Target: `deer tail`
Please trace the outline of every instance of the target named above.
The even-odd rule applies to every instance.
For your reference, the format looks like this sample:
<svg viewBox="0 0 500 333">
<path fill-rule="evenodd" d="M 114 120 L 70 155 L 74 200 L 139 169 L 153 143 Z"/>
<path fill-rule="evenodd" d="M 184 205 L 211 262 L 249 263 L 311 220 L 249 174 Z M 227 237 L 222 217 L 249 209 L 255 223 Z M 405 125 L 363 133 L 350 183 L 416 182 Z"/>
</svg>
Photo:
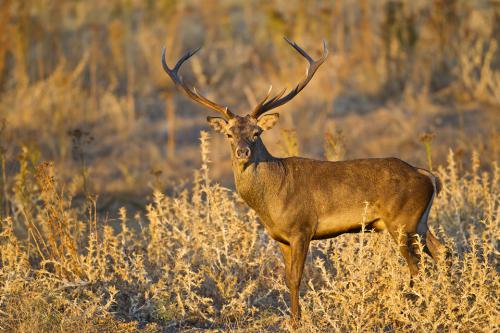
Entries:
<svg viewBox="0 0 500 333">
<path fill-rule="evenodd" d="M 422 174 L 425 175 L 430 178 L 431 181 L 434 188 L 434 192 L 437 196 L 440 192 L 442 188 L 442 183 L 439 177 L 433 174 L 433 173 L 426 169 L 421 168 L 417 168 L 417 171 Z"/>
</svg>

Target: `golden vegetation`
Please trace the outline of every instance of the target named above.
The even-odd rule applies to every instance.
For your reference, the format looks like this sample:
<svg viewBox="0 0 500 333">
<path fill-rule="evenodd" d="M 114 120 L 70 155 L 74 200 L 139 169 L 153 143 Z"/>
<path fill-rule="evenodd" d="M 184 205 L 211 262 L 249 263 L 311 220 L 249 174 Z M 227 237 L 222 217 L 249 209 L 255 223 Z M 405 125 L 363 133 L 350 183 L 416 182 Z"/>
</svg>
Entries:
<svg viewBox="0 0 500 333">
<path fill-rule="evenodd" d="M 166 45 L 169 64 L 187 49 L 205 45 L 182 74 L 211 98 L 236 110 L 249 110 L 273 83 L 277 90 L 293 84 L 303 75 L 304 63 L 281 41 L 284 34 L 315 55 L 325 37 L 331 52 L 327 62 L 307 89 L 282 112 L 281 128 L 265 135 L 272 152 L 333 160 L 392 155 L 435 170 L 445 185 L 431 212 L 430 225 L 453 255 L 435 270 L 427 257 L 421 264 L 424 268 L 413 289 L 408 288 L 408 271 L 394 244 L 386 234 L 345 235 L 332 240 L 313 242 L 302 285 L 303 332 L 367 332 L 489 332 L 498 330 L 498 260 L 500 172 L 495 162 L 499 157 L 500 58 L 499 53 L 500 9 L 492 2 L 470 1 L 239 1 L 194 0 L 186 1 L 25 1 L 3 0 L 0 9 L 0 331 L 36 332 L 237 331 L 288 331 L 288 311 L 281 256 L 276 246 L 265 234 L 255 215 L 231 189 L 218 184 L 232 184 L 228 150 L 220 137 L 201 133 L 201 159 L 197 139 L 205 120 L 201 110 L 179 95 L 160 68 L 160 47 Z"/>
<path fill-rule="evenodd" d="M 16 214 L 3 219 L 0 243 L 0 329 L 7 331 L 35 332 L 119 332 L 210 329 L 216 331 L 244 330 L 249 331 L 288 331 L 286 291 L 280 254 L 275 244 L 265 235 L 255 216 L 232 191 L 214 183 L 208 177 L 207 134 L 202 134 L 203 165 L 195 174 L 191 186 L 169 197 L 157 192 L 144 217 L 128 217 L 125 207 L 120 210 L 118 222 L 97 217 L 92 199 L 82 206 L 71 206 L 71 199 L 61 188 L 51 164 L 45 163 L 34 169 L 28 166 L 24 175 L 17 174 L 16 196 L 10 199 Z M 496 270 L 500 215 L 500 169 L 494 164 L 491 172 L 480 173 L 478 156 L 474 155 L 471 171 L 459 175 L 453 155 L 450 151 L 447 168 L 437 170 L 444 183 L 443 193 L 436 199 L 429 222 L 452 254 L 450 258 L 439 258 L 444 263 L 435 269 L 427 256 L 420 264 L 423 268 L 413 288 L 409 288 L 407 267 L 388 234 L 347 235 L 330 240 L 313 242 L 302 287 L 303 324 L 299 331 L 373 332 L 377 331 L 492 332 L 500 320 L 497 307 L 499 282 Z M 30 236 L 23 240 L 15 235 L 15 226 L 22 224 Z"/>
</svg>

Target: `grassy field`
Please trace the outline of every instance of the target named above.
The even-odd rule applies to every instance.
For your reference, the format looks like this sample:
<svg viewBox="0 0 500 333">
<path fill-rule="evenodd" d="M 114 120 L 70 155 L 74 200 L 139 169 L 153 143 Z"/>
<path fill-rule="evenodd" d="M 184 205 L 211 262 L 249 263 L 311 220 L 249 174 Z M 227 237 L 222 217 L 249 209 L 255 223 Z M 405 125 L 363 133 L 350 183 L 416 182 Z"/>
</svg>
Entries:
<svg viewBox="0 0 500 333">
<path fill-rule="evenodd" d="M 194 173 L 190 186 L 168 197 L 156 191 L 145 215 L 128 216 L 124 207 L 119 212 L 119 221 L 111 221 L 96 215 L 95 202 L 90 199 L 82 206 L 75 206 L 54 176 L 53 165 L 45 163 L 17 178 L 18 196 L 13 202 L 22 218 L 15 215 L 4 218 L 0 241 L 1 259 L 0 282 L 0 329 L 7 331 L 35 332 L 114 332 L 199 330 L 226 331 L 289 331 L 287 293 L 283 277 L 283 266 L 277 246 L 265 234 L 254 212 L 248 209 L 233 191 L 216 184 L 208 177 L 207 135 L 202 133 L 203 165 Z M 374 332 L 378 331 L 445 332 L 492 332 L 498 328 L 498 243 L 500 215 L 500 170 L 495 163 L 491 172 L 480 173 L 477 154 L 472 162 L 472 169 L 459 175 L 454 157 L 450 152 L 447 167 L 438 169 L 445 188 L 436 200 L 429 224 L 453 255 L 436 268 L 426 257 L 421 263 L 423 269 L 412 289 L 408 286 L 409 271 L 389 234 L 346 235 L 330 240 L 313 242 L 307 261 L 302 290 L 303 323 L 299 332 Z M 14 234 L 22 219 L 28 233 L 27 240 L 21 240 Z"/>
<path fill-rule="evenodd" d="M 302 332 L 493 332 L 500 329 L 499 303 L 500 169 L 500 7 L 494 1 L 376 1 L 272 1 L 200 0 L 0 1 L 0 332 L 70 332 L 289 331 L 289 305 L 281 255 L 276 244 L 267 236 L 257 217 L 234 192 L 228 146 L 221 135 L 207 135 L 205 117 L 208 113 L 176 92 L 160 66 L 161 46 L 166 46 L 169 65 L 187 49 L 204 46 L 183 70 L 184 78 L 212 99 L 241 114 L 255 105 L 272 83 L 276 91 L 297 83 L 306 65 L 281 38 L 286 35 L 316 57 L 325 38 L 331 54 L 307 88 L 296 99 L 279 110 L 282 116 L 278 127 L 263 136 L 267 146 L 277 156 L 297 155 L 332 160 L 365 157 L 395 156 L 421 167 L 432 168 L 443 182 L 443 190 L 433 206 L 428 224 L 452 255 L 437 267 L 426 257 L 420 264 L 424 267 L 413 288 L 408 287 L 408 268 L 388 234 L 344 235 L 331 240 L 313 241 L 301 287 Z"/>
</svg>

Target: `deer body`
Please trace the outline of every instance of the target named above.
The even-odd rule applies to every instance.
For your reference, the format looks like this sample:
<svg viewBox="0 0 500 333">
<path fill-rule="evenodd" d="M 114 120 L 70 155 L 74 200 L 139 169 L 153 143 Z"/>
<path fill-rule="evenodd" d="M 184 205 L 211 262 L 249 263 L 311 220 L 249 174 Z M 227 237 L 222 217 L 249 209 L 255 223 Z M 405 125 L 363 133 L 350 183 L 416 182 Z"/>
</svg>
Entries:
<svg viewBox="0 0 500 333">
<path fill-rule="evenodd" d="M 172 69 L 167 66 L 163 49 L 162 62 L 163 68 L 175 84 L 183 90 L 188 97 L 205 106 L 220 113 L 223 117 L 207 117 L 208 123 L 215 131 L 226 135 L 231 146 L 232 165 L 237 192 L 250 207 L 255 210 L 270 237 L 278 242 L 285 264 L 285 281 L 290 290 L 292 325 L 296 326 L 300 317 L 299 288 L 306 258 L 311 240 L 330 238 L 346 233 L 364 230 L 387 231 L 400 244 L 399 249 L 406 260 L 412 276 L 418 273 L 419 247 L 414 243 L 420 239 L 425 251 L 434 258 L 442 251 L 442 246 L 427 228 L 427 219 L 432 203 L 440 188 L 440 180 L 427 170 L 414 167 L 396 158 L 365 159 L 334 162 L 315 160 L 297 157 L 275 158 L 267 150 L 260 136 L 263 131 L 271 129 L 279 119 L 279 113 L 265 114 L 270 110 L 286 103 L 299 93 L 311 79 L 328 54 L 325 43 L 322 57 L 315 61 L 295 43 L 287 40 L 309 63 L 305 78 L 285 96 L 285 90 L 270 98 L 271 90 L 252 112 L 244 116 L 235 115 L 226 107 L 221 106 L 205 98 L 194 89 L 189 88 L 178 74 L 181 65 L 194 54 L 197 50 L 185 54 Z"/>
<path fill-rule="evenodd" d="M 364 218 L 365 229 L 386 230 L 386 223 L 390 223 L 397 218 L 397 212 L 411 211 L 420 216 L 428 206 L 433 193 L 433 185 L 431 179 L 403 161 L 394 158 L 382 159 L 370 159 L 336 162 L 320 161 L 293 157 L 291 158 L 269 158 L 263 161 L 252 161 L 246 168 L 233 168 L 237 191 L 249 206 L 257 212 L 270 236 L 277 241 L 288 245 L 292 237 L 299 230 L 309 235 L 311 240 L 330 238 L 348 232 L 358 232 L 361 228 L 366 204 L 368 209 Z M 373 175 L 372 169 L 380 170 L 377 174 Z M 414 189 L 424 189 L 419 192 Z"/>
</svg>

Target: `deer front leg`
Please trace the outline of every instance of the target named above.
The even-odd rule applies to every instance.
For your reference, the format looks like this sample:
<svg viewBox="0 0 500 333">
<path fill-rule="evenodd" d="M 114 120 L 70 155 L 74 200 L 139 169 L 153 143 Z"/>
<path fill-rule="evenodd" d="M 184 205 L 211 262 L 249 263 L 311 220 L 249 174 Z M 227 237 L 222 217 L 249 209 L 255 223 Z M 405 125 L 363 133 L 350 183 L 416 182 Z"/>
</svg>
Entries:
<svg viewBox="0 0 500 333">
<path fill-rule="evenodd" d="M 291 258 L 291 249 L 289 245 L 282 243 L 278 243 L 282 254 L 285 266 L 285 282 L 286 286 L 290 289 L 291 288 L 290 281 Z"/>
<path fill-rule="evenodd" d="M 291 255 L 289 284 L 291 303 L 291 313 L 292 327 L 296 328 L 300 319 L 301 313 L 299 302 L 299 291 L 304 265 L 308 250 L 310 238 L 305 235 L 300 235 L 290 241 Z"/>
</svg>

